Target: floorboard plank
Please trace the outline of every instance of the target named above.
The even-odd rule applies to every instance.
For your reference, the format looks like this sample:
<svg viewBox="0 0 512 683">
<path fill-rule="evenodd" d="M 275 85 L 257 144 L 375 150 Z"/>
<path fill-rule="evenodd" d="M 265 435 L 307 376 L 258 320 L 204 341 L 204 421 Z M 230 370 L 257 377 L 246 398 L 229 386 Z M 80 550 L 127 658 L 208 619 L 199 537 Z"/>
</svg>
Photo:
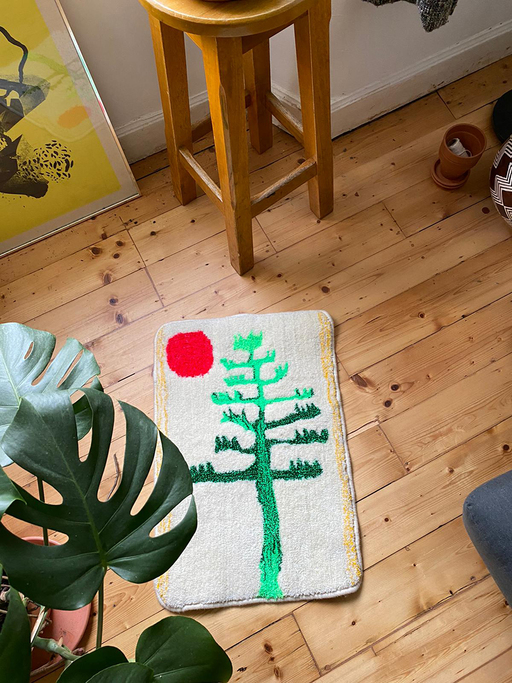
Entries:
<svg viewBox="0 0 512 683">
<path fill-rule="evenodd" d="M 476 205 L 414 235 L 330 276 L 326 274 L 323 280 L 310 287 L 299 291 L 273 305 L 266 307 L 265 312 L 321 308 L 329 311 L 336 325 L 356 316 L 440 273 L 510 237 L 510 230 L 498 214 L 483 214 L 481 205 Z"/>
<path fill-rule="evenodd" d="M 456 680 L 493 656 L 501 654 L 510 644 L 512 629 L 512 612 L 505 604 L 502 596 L 491 579 L 485 579 L 479 584 L 464 591 L 404 629 L 390 636 L 389 641 L 382 641 L 376 655 L 367 650 L 362 659 L 358 657 L 335 669 L 326 676 L 327 683 L 345 682 L 356 683 L 376 683 L 411 680 L 417 683 L 445 683 Z"/>
<path fill-rule="evenodd" d="M 387 211 L 381 206 L 376 206 L 357 216 L 327 230 L 325 234 L 312 236 L 311 241 L 295 246 L 285 252 L 272 256 L 257 264 L 251 272 L 242 278 L 234 273 L 217 283 L 190 295 L 137 323 L 137 328 L 127 327 L 125 336 L 118 331 L 114 337 L 107 336 L 94 341 L 91 346 L 101 366 L 106 387 L 126 375 L 126 366 L 134 372 L 152 363 L 153 339 L 159 327 L 164 323 L 182 318 L 211 317 L 247 312 L 256 312 L 319 279 L 323 277 L 328 269 L 336 271 L 351 265 L 356 261 L 379 251 L 385 246 L 403 239 Z"/>
<path fill-rule="evenodd" d="M 511 469 L 512 461 L 510 446 L 512 439 L 512 419 L 507 419 L 450 451 L 358 502 L 358 516 L 362 534 L 364 566 L 368 568 L 461 514 L 464 498 L 477 486 Z"/>
<path fill-rule="evenodd" d="M 349 374 L 353 375 L 452 324 L 509 293 L 512 281 L 512 240 L 508 239 L 445 271 L 343 323 L 336 328 L 336 349 L 341 362 Z"/>
<path fill-rule="evenodd" d="M 129 228 L 148 220 L 153 219 L 179 206 L 179 203 L 172 190 L 172 186 L 170 180 L 170 172 L 168 168 L 164 169 L 142 179 L 138 183 L 141 196 L 123 205 L 118 208 L 118 213 L 125 226 Z"/>
<path fill-rule="evenodd" d="M 131 170 L 136 180 L 139 181 L 143 178 L 169 166 L 169 162 L 166 148 L 145 158 L 131 164 Z"/>
<path fill-rule="evenodd" d="M 200 281 L 202 286 L 207 286 L 231 275 L 232 269 L 225 232 L 222 231 L 184 250 L 156 262 L 148 267 L 148 272 L 165 306 L 190 294 L 190 279 Z M 257 263 L 275 254 L 275 250 L 258 224 L 254 221 L 253 232 L 254 258 Z"/>
<path fill-rule="evenodd" d="M 461 518 L 458 518 L 416 541 L 367 570 L 361 590 L 356 594 L 340 599 L 310 602 L 297 609 L 294 613 L 300 628 L 322 673 L 328 671 L 436 605 L 469 584 L 486 576 L 487 570 L 483 562 L 467 537 Z M 396 586 L 401 587 L 397 596 Z"/>
<path fill-rule="evenodd" d="M 124 230 L 124 225 L 117 213 L 113 210 L 72 227 L 49 236 L 43 240 L 30 245 L 1 258 L 0 279 L 0 286 L 5 285 L 41 269 L 85 248 L 101 240 L 105 240 L 115 234 Z"/>
<path fill-rule="evenodd" d="M 407 469 L 414 470 L 439 455 L 455 447 L 512 415 L 512 357 L 510 353 L 488 366 L 450 386 L 432 397 L 389 419 L 381 425 L 384 432 Z"/>
<path fill-rule="evenodd" d="M 498 301 L 455 323 L 353 376 L 351 380 L 343 382 L 341 386 L 348 431 L 354 431 L 367 423 L 377 420 L 381 423 L 438 394 L 445 389 L 489 366 L 509 353 L 512 348 L 512 296 L 506 296 Z"/>
<path fill-rule="evenodd" d="M 234 674 L 231 680 L 235 683 L 274 683 L 281 680 L 287 683 L 308 683 L 318 679 L 319 673 L 314 661 L 301 633 L 293 617 L 289 616 L 266 628 L 233 648 L 228 652 L 233 664 Z"/>
<path fill-rule="evenodd" d="M 300 603 L 290 603 L 276 605 L 258 604 L 241 607 L 232 607 L 221 610 L 206 610 L 202 612 L 189 612 L 185 615 L 195 619 L 206 627 L 224 650 L 233 647 L 269 625 L 290 614 Z M 128 657 L 133 656 L 138 638 L 144 630 L 172 613 L 158 607 L 151 616 L 141 620 L 146 611 L 146 605 L 152 606 L 156 600 L 152 586 L 146 584 L 140 588 L 140 595 L 134 596 L 132 590 L 130 596 L 130 606 L 109 600 L 108 604 L 122 607 L 115 616 L 111 608 L 105 614 L 105 644 L 121 648 Z M 84 642 L 84 647 L 91 649 L 94 645 L 94 628 Z M 112 628 L 115 619 L 117 624 L 117 633 L 113 638 L 108 635 Z M 130 615 L 135 623 L 129 628 Z M 123 614 L 128 615 L 128 621 L 124 620 Z M 109 624 L 107 629 L 107 616 Z M 116 599 L 120 597 L 118 593 Z"/>
<path fill-rule="evenodd" d="M 130 234 L 143 258 L 146 265 L 150 265 L 179 252 L 217 234 L 224 234 L 224 220 L 222 215 L 205 195 L 184 206 L 180 206 L 153 219 L 142 223 L 130 229 Z"/>
<path fill-rule="evenodd" d="M 439 94 L 455 117 L 458 118 L 493 101 L 512 88 L 512 56 L 508 56 L 482 69 L 440 89 Z"/>
<path fill-rule="evenodd" d="M 0 288 L 0 321 L 5 322 L 10 321 L 25 322 L 76 299 L 87 293 L 118 280 L 142 268 L 142 261 L 127 232 L 124 231 L 75 253 Z"/>
<path fill-rule="evenodd" d="M 193 202 L 162 213 L 147 220 L 133 222 L 130 233 L 143 257 L 146 265 L 150 265 L 164 258 L 196 244 L 216 234 L 225 234 L 225 229 L 223 216 L 216 206 L 203 195 Z M 291 171 L 298 164 L 304 162 L 303 151 L 293 153 L 271 164 L 253 172 L 250 177 L 251 190 L 253 194 L 265 188 Z M 254 218 L 253 227 L 261 229 L 259 223 Z"/>
<path fill-rule="evenodd" d="M 139 270 L 124 277 L 30 320 L 26 323 L 31 327 L 51 331 L 62 343 L 69 335 L 76 338 L 85 345 L 96 338 L 114 331 L 163 307 L 146 270 Z"/>
<path fill-rule="evenodd" d="M 471 172 L 468 182 L 461 188 L 457 190 L 447 191 L 439 187 L 428 178 L 384 200 L 384 203 L 405 235 L 409 236 L 485 199 L 490 196 L 489 169 L 500 146 L 496 145 L 486 150 L 478 164 Z"/>
<path fill-rule="evenodd" d="M 445 124 L 440 124 L 437 116 L 432 122 L 427 119 L 422 132 L 414 135 L 408 142 L 393 147 L 382 153 L 378 153 L 378 145 L 369 160 L 347 168 L 345 158 L 350 152 L 349 142 L 345 144 L 342 136 L 334 142 L 334 211 L 319 223 L 311 213 L 306 188 L 300 188 L 259 216 L 258 220 L 278 251 L 287 246 L 376 203 L 386 199 L 430 177 L 430 167 L 435 160 L 444 131 L 453 120 L 449 115 Z M 463 120 L 480 126 L 485 131 L 489 148 L 497 144 L 491 125 L 491 107 L 489 106 L 468 115 Z M 394 133 L 387 132 L 390 140 L 394 140 Z M 397 122 L 397 126 L 404 125 Z"/>
<path fill-rule="evenodd" d="M 461 678 L 457 679 L 456 683 L 460 682 L 469 683 L 510 683 L 512 680 L 512 647 L 503 652 L 503 653 L 492 659 L 470 673 L 465 675 Z"/>
<path fill-rule="evenodd" d="M 382 431 L 379 427 L 372 427 L 349 438 L 348 443 L 352 464 L 356 499 L 360 500 L 407 474 L 405 469 Z"/>
</svg>

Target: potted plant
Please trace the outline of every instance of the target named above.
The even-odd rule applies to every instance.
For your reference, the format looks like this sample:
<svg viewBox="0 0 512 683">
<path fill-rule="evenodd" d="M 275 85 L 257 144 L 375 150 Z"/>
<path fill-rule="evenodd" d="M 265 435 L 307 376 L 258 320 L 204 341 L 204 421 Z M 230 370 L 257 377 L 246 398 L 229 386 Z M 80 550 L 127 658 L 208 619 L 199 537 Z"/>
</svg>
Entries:
<svg viewBox="0 0 512 683">
<path fill-rule="evenodd" d="M 478 162 L 486 149 L 486 138 L 484 132 L 475 125 L 467 123 L 456 123 L 445 131 L 439 150 L 439 156 L 431 169 L 431 176 L 435 183 L 444 189 L 456 189 L 461 187 L 467 182 L 471 170 Z"/>
<path fill-rule="evenodd" d="M 177 616 L 165 618 L 140 634 L 134 661 L 129 661 L 118 648 L 103 646 L 104 577 L 108 568 L 132 583 L 144 583 L 162 574 L 178 559 L 196 530 L 196 514 L 188 465 L 177 448 L 144 413 L 126 403 L 121 403 L 127 428 L 123 468 L 114 491 L 106 500 L 99 500 L 98 491 L 108 458 L 114 422 L 113 400 L 101 390 L 95 358 L 75 340 L 69 340 L 53 361 L 49 362 L 55 346 L 54 335 L 13 323 L 0 325 L 0 429 L 3 466 L 12 461 L 39 480 L 39 498 L 13 482 L 0 468 L 0 513 L 43 528 L 42 543 L 34 544 L 15 536 L 0 519 L 0 563 L 9 581 L 1 596 L 8 604 L 0 630 L 0 671 L 8 683 L 26 683 L 30 676 L 31 650 L 35 647 L 63 658 L 67 662 L 59 683 L 143 683 L 171 680 L 175 683 L 216 683 L 229 680 L 232 670 L 230 660 L 204 627 L 191 619 Z M 76 610 L 90 604 L 96 594 L 98 601 L 96 650 L 83 655 L 40 633 L 48 610 Z M 131 514 L 154 460 L 156 448 L 162 448 L 162 465 L 150 496 L 138 512 Z M 179 519 L 171 530 L 157 537 L 149 535 L 156 525 L 181 503 Z M 56 490 L 63 502 L 50 505 L 44 501 L 44 482 Z M 30 600 L 40 607 L 40 615 L 32 627 L 26 609 Z M 59 545 L 51 545 L 48 530 L 65 534 L 68 540 Z M 88 436 L 85 458 L 79 451 L 83 437 Z"/>
<path fill-rule="evenodd" d="M 43 613 L 40 605 L 30 602 L 27 606 L 27 612 L 32 619 L 41 618 L 40 622 L 34 622 L 34 626 L 40 636 L 60 643 L 73 652 L 83 654 L 83 650 L 78 648 L 87 628 L 90 619 L 91 609 L 91 603 L 77 610 L 47 610 Z M 37 648 L 33 648 L 31 655 L 31 678 L 35 679 L 59 667 L 62 663 L 62 657 L 54 653 Z M 24 537 L 25 541 L 41 545 L 45 544 L 45 539 L 41 536 Z M 55 539 L 49 539 L 48 543 L 52 545 L 59 545 Z M 7 587 L 10 584 L 6 575 L 4 579 Z M 4 604 L 6 610 L 9 604 Z"/>
</svg>

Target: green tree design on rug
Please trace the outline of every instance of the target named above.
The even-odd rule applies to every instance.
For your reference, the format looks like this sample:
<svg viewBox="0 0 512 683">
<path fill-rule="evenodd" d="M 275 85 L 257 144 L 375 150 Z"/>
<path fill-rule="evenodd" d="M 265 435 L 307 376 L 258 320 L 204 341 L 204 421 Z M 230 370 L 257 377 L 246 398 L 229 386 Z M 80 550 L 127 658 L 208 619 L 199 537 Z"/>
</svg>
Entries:
<svg viewBox="0 0 512 683">
<path fill-rule="evenodd" d="M 239 405 L 252 404 L 258 408 L 256 420 L 249 420 L 244 407 L 240 412 L 235 412 L 230 408 L 222 414 L 221 422 L 230 422 L 254 434 L 254 444 L 247 448 L 242 447 L 235 435 L 231 440 L 225 436 L 217 436 L 215 440 L 215 452 L 235 451 L 252 457 L 252 462 L 246 469 L 226 472 L 217 472 L 211 462 L 190 467 L 193 482 L 230 482 L 250 480 L 255 482 L 258 501 L 262 509 L 263 525 L 263 545 L 260 562 L 260 587 L 258 598 L 277 599 L 284 597 L 278 582 L 282 561 L 282 547 L 280 535 L 280 523 L 273 482 L 277 480 L 299 480 L 316 478 L 322 474 L 322 468 L 318 460 L 310 462 L 299 459 L 291 460 L 287 470 L 272 469 L 271 450 L 276 444 L 287 444 L 299 446 L 314 443 L 325 443 L 328 439 L 328 429 L 323 429 L 319 432 L 313 429 L 295 430 L 294 437 L 287 439 L 270 438 L 267 434 L 276 428 L 292 424 L 298 421 L 313 419 L 320 414 L 320 409 L 313 403 L 299 405 L 299 401 L 306 401 L 313 396 L 313 389 L 295 389 L 293 395 L 267 398 L 264 389 L 281 381 L 288 374 L 288 364 L 274 366 L 274 376 L 268 379 L 262 379 L 262 367 L 275 361 L 275 350 L 268 351 L 265 355 L 257 358 L 254 354 L 262 345 L 263 333 L 251 333 L 246 337 L 237 334 L 234 339 L 233 350 L 247 352 L 248 358 L 244 361 L 229 360 L 224 358 L 220 360 L 226 371 L 241 370 L 245 373 L 227 376 L 224 380 L 228 387 L 250 386 L 255 388 L 256 396 L 245 396 L 236 388 L 232 394 L 225 392 L 212 393 L 211 399 L 217 405 Z M 283 418 L 266 421 L 266 407 L 272 404 L 295 401 L 294 409 Z"/>
</svg>

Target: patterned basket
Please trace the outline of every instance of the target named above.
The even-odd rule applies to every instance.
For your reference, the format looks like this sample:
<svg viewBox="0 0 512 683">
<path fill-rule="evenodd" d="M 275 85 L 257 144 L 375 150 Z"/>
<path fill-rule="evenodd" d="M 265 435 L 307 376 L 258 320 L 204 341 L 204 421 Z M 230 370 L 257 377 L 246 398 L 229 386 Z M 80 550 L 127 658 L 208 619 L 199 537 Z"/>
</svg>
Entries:
<svg viewBox="0 0 512 683">
<path fill-rule="evenodd" d="M 496 209 L 505 220 L 512 226 L 512 136 L 501 148 L 495 158 L 490 174 L 490 185 L 491 193 Z"/>
</svg>

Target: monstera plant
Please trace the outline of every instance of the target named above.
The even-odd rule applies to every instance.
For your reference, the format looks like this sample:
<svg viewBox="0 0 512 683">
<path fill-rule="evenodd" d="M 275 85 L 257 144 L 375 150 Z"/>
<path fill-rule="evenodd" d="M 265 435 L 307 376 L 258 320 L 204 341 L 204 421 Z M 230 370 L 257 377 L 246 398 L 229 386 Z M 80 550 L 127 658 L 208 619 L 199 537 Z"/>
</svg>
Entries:
<svg viewBox="0 0 512 683">
<path fill-rule="evenodd" d="M 67 662 L 59 683 L 132 683 L 158 681 L 165 683 L 216 683 L 229 680 L 232 670 L 230 660 L 203 626 L 185 617 L 167 617 L 140 634 L 134 661 L 129 661 L 118 648 L 102 646 L 105 573 L 110 569 L 124 579 L 136 583 L 148 582 L 163 573 L 178 559 L 196 530 L 196 513 L 189 469 L 179 450 L 142 411 L 122 402 L 126 431 L 123 468 L 112 494 L 105 500 L 100 499 L 99 489 L 108 459 L 114 424 L 114 401 L 102 391 L 95 357 L 75 340 L 69 339 L 52 362 L 56 339 L 48 333 L 11 323 L 0 325 L 0 457 L 5 470 L 0 469 L 0 561 L 10 586 L 2 592 L 9 605 L 0 631 L 0 670 L 10 683 L 26 683 L 30 677 L 30 652 L 34 646 L 59 655 Z M 45 618 L 38 618 L 32 629 L 26 609 L 28 600 L 40 606 L 40 616 L 49 609 L 76 610 L 98 596 L 97 642 L 95 651 L 81 656 L 40 635 Z M 43 528 L 44 543 L 36 546 L 16 536 L 5 523 L 9 517 Z M 8 478 L 8 464 L 15 463 L 38 480 L 39 497 L 35 497 Z M 153 489 L 138 511 L 133 512 L 159 447 L 161 454 L 161 466 Z M 154 527 L 182 502 L 181 511 L 171 530 L 158 536 L 150 535 Z M 52 505 L 44 501 L 44 484 L 53 487 L 63 499 Z M 64 534 L 67 540 L 59 545 L 49 545 L 48 531 Z"/>
</svg>

